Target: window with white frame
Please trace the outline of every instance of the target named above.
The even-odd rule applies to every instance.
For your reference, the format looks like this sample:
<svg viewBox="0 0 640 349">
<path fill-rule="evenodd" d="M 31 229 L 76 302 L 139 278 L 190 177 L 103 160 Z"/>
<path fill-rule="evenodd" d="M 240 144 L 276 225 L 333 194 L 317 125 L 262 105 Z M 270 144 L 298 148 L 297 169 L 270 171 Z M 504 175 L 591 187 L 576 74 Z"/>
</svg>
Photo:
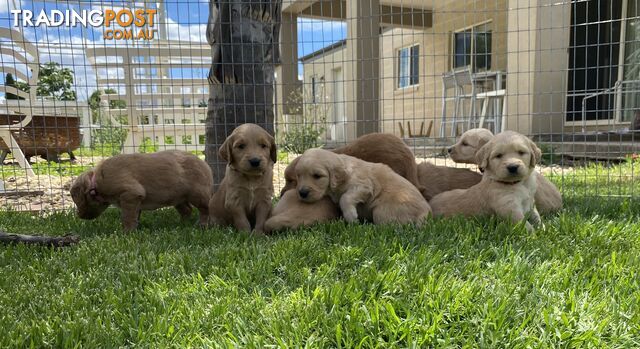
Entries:
<svg viewBox="0 0 640 349">
<path fill-rule="evenodd" d="M 398 51 L 398 63 L 397 86 L 399 89 L 419 85 L 419 44 L 399 49 Z"/>
<path fill-rule="evenodd" d="M 482 71 L 491 69 L 492 40 L 492 33 L 490 29 L 490 22 L 478 25 L 458 31 L 453 33 L 453 60 L 452 65 L 454 69 L 470 66 L 473 71 Z"/>
</svg>

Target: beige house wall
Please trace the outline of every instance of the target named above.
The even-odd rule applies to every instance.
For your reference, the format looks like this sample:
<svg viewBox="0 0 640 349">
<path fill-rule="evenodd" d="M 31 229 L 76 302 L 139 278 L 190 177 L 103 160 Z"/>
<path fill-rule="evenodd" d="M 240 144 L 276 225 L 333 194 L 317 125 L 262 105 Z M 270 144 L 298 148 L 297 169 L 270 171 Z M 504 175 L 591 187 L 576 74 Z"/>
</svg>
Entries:
<svg viewBox="0 0 640 349">
<path fill-rule="evenodd" d="M 346 116 L 346 108 L 345 103 L 336 104 L 334 98 L 336 93 L 335 88 L 337 86 L 342 89 L 343 102 L 355 98 L 346 92 L 344 66 L 346 53 L 345 46 L 330 51 L 304 62 L 303 67 L 303 98 L 305 107 L 305 113 L 307 120 L 311 119 L 315 122 L 320 122 L 324 121 L 326 131 L 324 137 L 328 140 L 344 141 L 346 139 L 333 139 L 330 131 L 333 123 L 337 121 L 336 112 Z M 312 89 L 312 78 L 316 77 L 316 100 L 315 105 L 313 102 Z M 335 84 L 337 70 L 342 71 L 342 78 Z M 346 122 L 355 123 L 354 117 L 349 117 Z"/>
<path fill-rule="evenodd" d="M 424 130 L 433 121 L 430 137 L 439 137 L 442 103 L 442 73 L 452 70 L 452 40 L 453 32 L 488 22 L 492 33 L 492 70 L 507 71 L 507 90 L 506 129 L 515 130 L 529 135 L 555 133 L 566 131 L 575 132 L 582 125 L 565 123 L 568 61 L 568 50 L 570 33 L 571 3 L 551 0 L 451 0 L 433 2 L 433 27 L 426 29 L 390 28 L 382 29 L 380 37 L 380 82 L 379 87 L 380 131 L 401 136 L 399 123 L 404 129 L 406 138 L 409 121 L 415 135 L 424 121 Z M 342 47 L 304 62 L 304 90 L 310 90 L 311 76 L 317 76 L 323 95 L 321 104 L 325 105 L 327 122 L 335 121 L 333 102 L 334 86 L 332 82 L 334 69 L 342 69 L 344 80 L 345 62 L 354 59 L 349 57 L 346 48 Z M 419 84 L 405 89 L 397 89 L 398 50 L 416 44 L 420 47 Z M 344 101 L 355 101 L 353 93 L 344 83 Z M 355 125 L 355 117 L 349 114 L 343 109 L 350 125 Z M 352 132 L 348 132 L 347 142 L 356 136 Z M 608 123 L 602 128 L 609 129 L 612 124 Z M 448 110 L 452 110 L 452 104 L 447 104 Z M 586 129 L 597 129 L 590 125 Z"/>
<path fill-rule="evenodd" d="M 430 137 L 437 137 L 439 132 L 442 107 L 442 73 L 452 70 L 452 38 L 454 32 L 472 26 L 488 22 L 492 33 L 492 59 L 491 70 L 507 70 L 507 0 L 486 1 L 476 0 L 434 2 L 433 17 L 433 27 L 425 30 L 391 29 L 383 32 L 381 36 L 381 123 L 383 132 L 400 135 L 399 121 L 406 130 L 409 121 L 415 134 L 423 120 L 425 131 L 431 120 L 433 125 Z M 418 86 L 401 89 L 397 89 L 397 57 L 399 49 L 414 44 L 420 45 L 419 80 Z"/>
</svg>

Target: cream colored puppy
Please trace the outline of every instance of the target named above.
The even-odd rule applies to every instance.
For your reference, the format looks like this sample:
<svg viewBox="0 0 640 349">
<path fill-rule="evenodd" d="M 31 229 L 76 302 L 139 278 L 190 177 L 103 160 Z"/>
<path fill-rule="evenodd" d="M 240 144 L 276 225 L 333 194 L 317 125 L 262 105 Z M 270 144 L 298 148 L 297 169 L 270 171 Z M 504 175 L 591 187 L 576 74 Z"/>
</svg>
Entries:
<svg viewBox="0 0 640 349">
<path fill-rule="evenodd" d="M 452 160 L 459 163 L 470 163 L 477 164 L 476 157 L 476 152 L 485 144 L 494 137 L 490 130 L 484 129 L 472 129 L 467 131 L 461 136 L 459 141 L 448 149 L 449 154 Z M 549 213 L 557 211 L 562 208 L 562 197 L 557 187 L 541 174 L 535 171 L 534 175 L 537 181 L 538 187 L 535 198 L 537 208 L 544 213 Z"/>
<path fill-rule="evenodd" d="M 415 186 L 406 179 L 396 173 L 386 165 L 367 162 L 347 155 L 337 154 L 323 149 L 312 149 L 305 152 L 300 158 L 296 166 L 297 187 L 298 195 L 303 202 L 316 202 L 327 196 L 340 206 L 344 219 L 349 222 L 354 222 L 361 218 L 371 219 L 375 224 L 396 223 L 420 223 L 430 215 L 432 209 Z"/>
<path fill-rule="evenodd" d="M 541 156 L 541 151 L 529 138 L 515 132 L 507 131 L 494 137 L 477 152 L 476 158 L 479 165 L 484 171 L 482 181 L 468 189 L 458 189 L 438 194 L 430 201 L 434 214 L 438 216 L 447 216 L 462 215 L 466 216 L 489 215 L 495 215 L 510 219 L 514 222 L 519 222 L 529 218 L 525 222 L 527 230 L 532 231 L 534 225 L 539 225 L 541 221 L 534 201 L 537 185 L 536 177 L 532 175 L 535 167 Z"/>
<path fill-rule="evenodd" d="M 494 137 L 493 133 L 487 129 L 481 128 L 474 129 L 471 129 L 463 133 L 457 143 L 447 149 L 452 160 L 458 163 L 462 163 L 477 164 L 476 159 L 476 154 L 480 148 L 481 148 Z"/>
</svg>

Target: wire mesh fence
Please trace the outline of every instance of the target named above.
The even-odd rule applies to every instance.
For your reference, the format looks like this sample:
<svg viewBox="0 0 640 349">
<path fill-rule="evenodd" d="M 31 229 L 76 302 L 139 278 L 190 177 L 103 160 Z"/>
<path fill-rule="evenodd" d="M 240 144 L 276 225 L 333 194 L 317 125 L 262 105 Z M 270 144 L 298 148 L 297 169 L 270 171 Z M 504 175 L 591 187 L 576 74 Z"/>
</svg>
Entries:
<svg viewBox="0 0 640 349">
<path fill-rule="evenodd" d="M 415 153 L 417 161 L 428 161 L 448 166 L 464 166 L 447 159 L 446 150 L 467 129 L 481 127 L 494 131 L 514 130 L 534 138 L 545 154 L 538 170 L 558 185 L 565 197 L 597 196 L 635 198 L 639 195 L 637 131 L 640 127 L 640 12 L 637 0 L 536 1 L 498 0 L 356 0 L 336 1 L 286 0 L 272 3 L 282 13 L 278 24 L 279 54 L 273 56 L 273 127 L 280 150 L 274 176 L 276 191 L 283 185 L 283 170 L 292 158 L 312 147 L 336 148 L 370 132 L 397 134 Z M 0 208 L 6 210 L 49 211 L 74 207 L 68 191 L 72 179 L 109 156 L 173 149 L 195 152 L 203 158 L 206 146 L 222 144 L 223 139 L 207 138 L 210 84 L 232 84 L 232 80 L 218 81 L 209 74 L 215 54 L 207 39 L 210 10 L 218 11 L 220 2 L 195 0 L 146 2 L 124 1 L 0 0 L 0 159 Z M 255 20 L 268 20 L 263 13 L 246 15 L 251 19 L 234 28 L 251 32 Z M 221 21 L 234 21 L 247 14 L 229 13 Z M 239 99 L 248 106 L 253 105 L 255 96 L 249 94 Z M 229 128 L 245 119 L 239 114 Z"/>
</svg>

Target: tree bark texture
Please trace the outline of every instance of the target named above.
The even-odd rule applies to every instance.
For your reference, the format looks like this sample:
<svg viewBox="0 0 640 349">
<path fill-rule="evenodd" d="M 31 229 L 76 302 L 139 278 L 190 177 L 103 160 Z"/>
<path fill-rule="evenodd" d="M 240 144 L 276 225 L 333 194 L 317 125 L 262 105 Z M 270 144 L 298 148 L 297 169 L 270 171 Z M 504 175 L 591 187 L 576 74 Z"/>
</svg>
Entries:
<svg viewBox="0 0 640 349">
<path fill-rule="evenodd" d="M 279 40 L 282 0 L 271 1 L 265 0 L 210 0 L 209 4 L 210 11 L 207 29 L 207 39 L 212 48 L 212 65 L 209 74 L 209 83 L 210 87 L 206 125 L 206 134 L 207 144 L 205 148 L 206 160 L 213 172 L 215 188 L 219 184 L 224 176 L 226 162 L 218 157 L 218 149 L 234 128 L 243 123 L 256 123 L 274 135 L 274 70 L 279 61 Z"/>
</svg>

